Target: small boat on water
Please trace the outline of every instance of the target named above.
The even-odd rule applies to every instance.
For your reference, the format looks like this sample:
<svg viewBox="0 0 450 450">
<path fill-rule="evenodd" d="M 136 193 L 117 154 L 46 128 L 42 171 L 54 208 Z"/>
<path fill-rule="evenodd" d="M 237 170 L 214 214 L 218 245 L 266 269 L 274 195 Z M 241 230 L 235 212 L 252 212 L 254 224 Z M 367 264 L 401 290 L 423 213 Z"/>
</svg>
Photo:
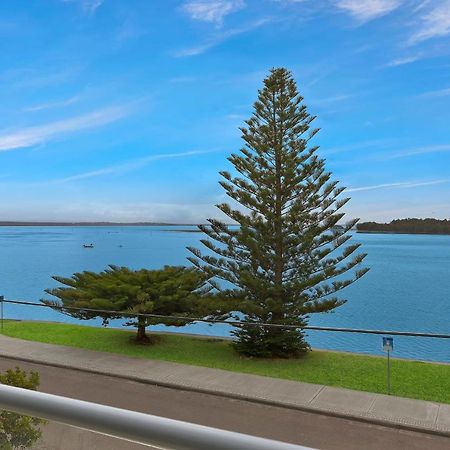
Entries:
<svg viewBox="0 0 450 450">
<path fill-rule="evenodd" d="M 94 248 L 94 244 L 90 243 L 92 244 L 83 244 L 83 248 Z"/>
</svg>

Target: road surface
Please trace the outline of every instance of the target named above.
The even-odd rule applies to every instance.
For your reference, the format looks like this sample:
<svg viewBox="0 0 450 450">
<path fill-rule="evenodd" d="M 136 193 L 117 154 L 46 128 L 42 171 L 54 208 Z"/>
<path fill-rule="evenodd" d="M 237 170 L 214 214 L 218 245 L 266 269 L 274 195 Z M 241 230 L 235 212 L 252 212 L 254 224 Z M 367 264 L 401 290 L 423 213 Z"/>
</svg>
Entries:
<svg viewBox="0 0 450 450">
<path fill-rule="evenodd" d="M 41 379 L 40 391 L 118 407 L 228 430 L 294 443 L 318 449 L 367 450 L 448 450 L 450 446 L 450 438 L 396 429 L 338 418 L 210 395 L 156 386 L 73 370 L 26 363 L 6 358 L 0 357 L 0 371 L 18 366 L 23 369 L 39 371 Z M 51 450 L 142 450 L 146 447 L 51 422 L 44 429 L 44 443 L 35 449 Z"/>
</svg>

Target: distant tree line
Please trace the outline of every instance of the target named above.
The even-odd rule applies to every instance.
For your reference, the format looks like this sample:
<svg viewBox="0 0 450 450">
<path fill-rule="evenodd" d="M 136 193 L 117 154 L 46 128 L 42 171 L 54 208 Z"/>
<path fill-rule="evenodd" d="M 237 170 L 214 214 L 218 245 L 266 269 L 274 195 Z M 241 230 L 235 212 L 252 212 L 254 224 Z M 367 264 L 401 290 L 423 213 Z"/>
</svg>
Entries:
<svg viewBox="0 0 450 450">
<path fill-rule="evenodd" d="M 387 223 L 366 222 L 357 224 L 357 230 L 361 232 L 376 232 L 399 233 L 422 234 L 450 234 L 450 219 L 439 220 L 432 218 L 421 219 L 415 218 L 408 218 L 404 219 L 397 219 Z"/>
</svg>

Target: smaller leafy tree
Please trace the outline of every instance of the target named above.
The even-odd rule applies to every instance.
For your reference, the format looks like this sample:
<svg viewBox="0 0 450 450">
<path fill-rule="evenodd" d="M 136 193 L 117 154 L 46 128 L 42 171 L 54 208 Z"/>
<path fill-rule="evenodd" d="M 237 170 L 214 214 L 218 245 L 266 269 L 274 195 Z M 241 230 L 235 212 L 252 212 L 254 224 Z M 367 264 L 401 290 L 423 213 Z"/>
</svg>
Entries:
<svg viewBox="0 0 450 450">
<path fill-rule="evenodd" d="M 201 289 L 205 282 L 205 275 L 194 268 L 188 268 L 180 266 L 166 266 L 162 269 L 156 270 L 142 269 L 135 271 L 128 268 L 111 265 L 105 270 L 98 273 L 86 271 L 75 274 L 69 278 L 54 276 L 55 280 L 59 282 L 64 286 L 45 290 L 48 294 L 57 297 L 60 301 L 42 300 L 47 305 L 60 308 L 63 313 L 79 319 L 91 319 L 97 317 L 102 318 L 105 326 L 112 319 L 131 317 L 125 324 L 137 327 L 136 343 L 149 343 L 150 339 L 146 332 L 147 326 L 163 323 L 170 326 L 181 326 L 193 322 L 188 318 L 206 312 L 207 298 L 205 289 Z M 173 316 L 173 318 L 147 317 L 137 314 L 150 314 L 164 316 Z M 82 310 L 71 310 L 70 307 L 112 311 L 106 312 Z"/>
<path fill-rule="evenodd" d="M 41 419 L 22 415 L 7 411 L 0 411 L 0 450 L 7 450 L 33 448 L 35 443 L 41 438 L 42 434 L 40 426 L 47 422 Z M 27 389 L 36 390 L 40 382 L 39 373 L 32 371 L 28 374 L 17 366 L 15 370 L 9 369 L 3 374 L 0 373 L 0 384 L 3 384 Z"/>
</svg>

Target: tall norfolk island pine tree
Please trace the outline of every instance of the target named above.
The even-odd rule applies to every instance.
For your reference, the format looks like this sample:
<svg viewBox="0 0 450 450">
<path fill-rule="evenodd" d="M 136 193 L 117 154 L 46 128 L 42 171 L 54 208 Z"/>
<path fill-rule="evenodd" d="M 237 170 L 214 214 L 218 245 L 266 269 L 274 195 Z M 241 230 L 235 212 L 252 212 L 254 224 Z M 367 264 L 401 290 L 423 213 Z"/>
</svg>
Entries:
<svg viewBox="0 0 450 450">
<path fill-rule="evenodd" d="M 368 268 L 357 268 L 366 255 L 355 253 L 360 244 L 348 244 L 350 229 L 357 223 L 358 219 L 339 225 L 344 215 L 341 209 L 349 199 L 338 199 L 343 190 L 325 169 L 323 160 L 317 156 L 317 146 L 309 147 L 309 140 L 319 131 L 310 127 L 314 117 L 308 113 L 290 72 L 283 68 L 272 69 L 254 105 L 254 113 L 241 130 L 245 144 L 239 155 L 233 154 L 228 158 L 238 175 L 220 172 L 223 179 L 220 183 L 229 197 L 242 206 L 238 210 L 225 203 L 216 206 L 240 227 L 231 227 L 218 220 L 209 219 L 209 224 L 199 228 L 210 238 L 201 241 L 209 251 L 205 254 L 194 248 L 188 248 L 195 256 L 188 259 L 206 273 L 212 286 L 220 290 L 222 284 L 234 286 L 227 291 L 240 300 L 238 310 L 246 322 L 235 331 L 237 350 L 247 355 L 288 357 L 299 355 L 309 349 L 302 328 L 307 324 L 310 313 L 330 311 L 346 302 L 336 294 L 365 274 Z M 278 325 L 274 327 L 257 326 L 263 323 Z M 282 328 L 288 324 L 294 328 Z"/>
</svg>

